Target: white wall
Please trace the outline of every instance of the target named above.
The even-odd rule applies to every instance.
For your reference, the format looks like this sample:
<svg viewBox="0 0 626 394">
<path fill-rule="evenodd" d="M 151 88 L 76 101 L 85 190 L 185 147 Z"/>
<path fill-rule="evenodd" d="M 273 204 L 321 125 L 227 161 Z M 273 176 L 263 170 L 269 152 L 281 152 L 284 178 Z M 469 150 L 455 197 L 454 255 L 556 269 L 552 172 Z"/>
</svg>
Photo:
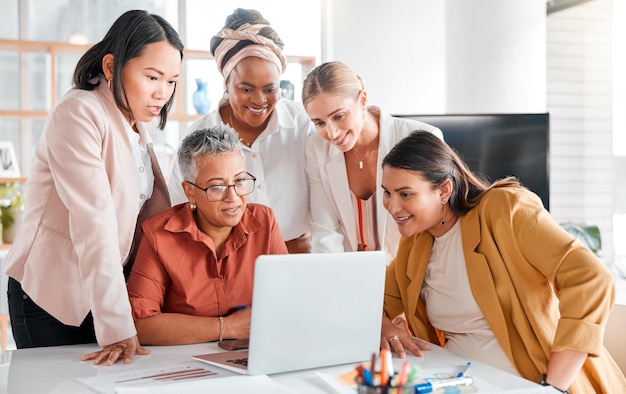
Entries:
<svg viewBox="0 0 626 394">
<path fill-rule="evenodd" d="M 612 145 L 613 129 L 613 113 L 618 114 L 624 110 L 613 110 L 612 82 L 612 0 L 596 0 L 549 15 L 547 19 L 547 95 L 548 108 L 551 115 L 550 144 L 550 160 L 551 213 L 558 222 L 569 221 L 580 222 L 599 226 L 602 238 L 602 250 L 600 255 L 607 261 L 612 261 L 614 251 L 613 220 L 618 172 L 614 177 L 614 162 Z M 624 241 L 616 239 L 619 246 Z"/>
<path fill-rule="evenodd" d="M 446 113 L 475 113 L 546 112 L 545 92 L 546 88 L 546 6 L 544 0 L 476 0 L 468 1 L 448 0 L 445 17 L 446 35 Z"/>
<path fill-rule="evenodd" d="M 523 112 L 545 112 L 545 64 L 545 31 L 546 9 L 545 0 L 479 0 L 465 1 L 393 0 L 385 2 L 376 0 L 323 0 L 322 61 L 341 60 L 348 64 L 364 78 L 371 103 L 379 105 L 389 112 L 407 114 Z"/>
<path fill-rule="evenodd" d="M 340 60 L 354 69 L 364 80 L 371 104 L 378 105 L 391 112 L 408 114 L 423 113 L 443 113 L 445 109 L 445 40 L 444 3 L 439 1 L 415 0 L 324 0 L 322 14 L 322 61 Z"/>
<path fill-rule="evenodd" d="M 615 17 L 622 21 L 626 12 L 621 0 L 596 0 L 546 17 L 546 0 L 392 0 L 387 2 L 372 0 L 322 0 L 322 61 L 343 60 L 364 77 L 371 102 L 394 114 L 511 113 L 551 112 L 551 211 L 558 222 L 573 221 L 599 225 L 603 238 L 602 257 L 611 262 L 616 244 L 624 251 L 623 233 L 626 229 L 626 213 L 623 184 L 626 171 L 624 126 L 626 117 L 623 106 L 626 89 L 617 83 L 626 81 L 623 30 L 612 30 L 610 14 L 615 11 Z M 617 58 L 611 70 L 611 50 L 621 49 L 622 58 Z M 611 155 L 612 137 L 616 140 L 613 149 L 618 158 Z M 613 226 L 618 227 L 617 236 L 613 243 Z M 616 92 L 611 103 L 610 89 Z M 624 24 L 616 22 L 617 29 Z"/>
</svg>

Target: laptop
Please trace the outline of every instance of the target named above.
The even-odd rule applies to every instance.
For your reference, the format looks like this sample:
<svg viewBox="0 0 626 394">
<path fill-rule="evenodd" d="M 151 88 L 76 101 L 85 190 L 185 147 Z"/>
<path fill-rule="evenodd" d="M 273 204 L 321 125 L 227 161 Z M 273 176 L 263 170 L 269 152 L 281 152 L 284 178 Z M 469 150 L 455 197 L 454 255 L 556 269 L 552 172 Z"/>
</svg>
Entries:
<svg viewBox="0 0 626 394">
<path fill-rule="evenodd" d="M 249 349 L 192 356 L 197 360 L 244 374 L 262 375 L 366 361 L 379 350 L 386 264 L 386 254 L 381 251 L 307 254 L 260 255 L 255 262 Z"/>
</svg>

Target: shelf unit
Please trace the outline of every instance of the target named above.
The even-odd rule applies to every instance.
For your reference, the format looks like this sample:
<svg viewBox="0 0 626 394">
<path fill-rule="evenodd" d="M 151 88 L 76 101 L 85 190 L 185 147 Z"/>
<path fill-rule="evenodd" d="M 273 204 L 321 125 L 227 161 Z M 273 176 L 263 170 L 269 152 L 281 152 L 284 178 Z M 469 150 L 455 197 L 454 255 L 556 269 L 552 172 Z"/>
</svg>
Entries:
<svg viewBox="0 0 626 394">
<path fill-rule="evenodd" d="M 21 102 L 16 109 L 0 108 L 0 119 L 18 119 L 19 131 L 17 135 L 20 141 L 21 167 L 24 175 L 28 175 L 32 156 L 32 149 L 36 144 L 37 134 L 42 128 L 35 122 L 43 122 L 48 114 L 48 110 L 54 106 L 63 91 L 60 91 L 58 78 L 59 72 L 59 57 L 69 55 L 79 57 L 91 46 L 58 42 L 15 40 L 0 40 L 0 53 L 27 54 L 41 54 L 45 56 L 45 66 L 42 77 L 45 81 L 45 86 L 33 88 L 33 77 L 26 72 L 20 72 L 18 92 Z M 175 95 L 174 105 L 168 116 L 168 125 L 172 124 L 179 138 L 185 134 L 189 123 L 197 119 L 202 115 L 187 112 L 190 91 L 196 87 L 187 85 L 189 82 L 186 75 L 187 61 L 192 60 L 200 60 L 213 61 L 213 57 L 209 51 L 203 50 L 185 49 L 181 74 Z M 312 56 L 291 56 L 287 55 L 288 63 L 300 64 L 302 76 L 315 67 L 316 58 Z M 43 91 L 46 104 L 35 110 L 22 108 L 30 108 L 33 102 L 30 98 L 29 93 Z M 24 71 L 24 63 L 17 65 Z M 63 66 L 62 70 L 67 74 L 68 70 Z M 23 57 L 19 56 L 19 62 L 23 61 Z M 42 101 L 42 96 L 36 98 Z M 66 90 L 64 86 L 60 89 Z M 41 74 L 41 70 L 36 71 Z"/>
<path fill-rule="evenodd" d="M 49 80 L 49 98 L 50 107 L 54 106 L 59 95 L 57 77 L 57 60 L 59 55 L 72 54 L 81 56 L 91 45 L 81 45 L 58 42 L 26 41 L 22 40 L 0 40 L 0 52 L 33 53 L 43 53 L 49 55 L 50 59 Z M 178 85 L 175 98 L 175 105 L 168 117 L 172 120 L 191 121 L 197 119 L 199 115 L 186 113 L 185 108 L 188 87 L 183 83 Z M 43 118 L 47 117 L 47 111 L 15 110 L 5 110 L 0 108 L 0 117 L 37 118 Z M 191 59 L 202 60 L 214 60 L 210 52 L 202 50 L 185 49 L 183 60 L 183 70 L 180 81 L 184 81 L 184 62 Z M 307 56 L 292 56 L 288 55 L 287 60 L 291 63 L 300 63 L 303 76 L 315 66 L 315 57 Z"/>
</svg>

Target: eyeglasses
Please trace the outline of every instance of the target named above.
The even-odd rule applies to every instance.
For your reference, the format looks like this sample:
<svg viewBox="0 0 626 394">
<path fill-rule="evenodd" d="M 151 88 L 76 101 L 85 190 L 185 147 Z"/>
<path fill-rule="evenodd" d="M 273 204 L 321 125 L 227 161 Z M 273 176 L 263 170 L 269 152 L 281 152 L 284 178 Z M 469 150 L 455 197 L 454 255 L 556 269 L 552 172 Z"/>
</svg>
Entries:
<svg viewBox="0 0 626 394">
<path fill-rule="evenodd" d="M 237 196 L 245 196 L 250 194 L 254 190 L 256 178 L 247 172 L 248 177 L 236 180 L 234 184 L 228 185 L 216 185 L 203 188 L 189 181 L 184 181 L 187 183 L 205 192 L 209 202 L 216 202 L 225 200 L 228 195 L 229 190 L 232 186 Z"/>
</svg>

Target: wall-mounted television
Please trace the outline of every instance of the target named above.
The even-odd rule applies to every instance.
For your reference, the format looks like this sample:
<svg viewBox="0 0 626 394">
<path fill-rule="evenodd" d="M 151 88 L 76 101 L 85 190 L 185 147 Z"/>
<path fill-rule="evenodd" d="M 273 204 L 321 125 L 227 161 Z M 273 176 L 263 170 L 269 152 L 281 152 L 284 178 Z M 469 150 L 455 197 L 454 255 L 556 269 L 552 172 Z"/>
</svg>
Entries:
<svg viewBox="0 0 626 394">
<path fill-rule="evenodd" d="M 471 170 L 484 176 L 491 181 L 511 175 L 516 176 L 522 184 L 538 195 L 541 199 L 545 208 L 549 210 L 549 113 L 538 114 L 482 114 L 422 115 L 397 115 L 395 116 L 415 119 L 438 127 L 443 131 L 445 141 L 456 150 Z"/>
</svg>

